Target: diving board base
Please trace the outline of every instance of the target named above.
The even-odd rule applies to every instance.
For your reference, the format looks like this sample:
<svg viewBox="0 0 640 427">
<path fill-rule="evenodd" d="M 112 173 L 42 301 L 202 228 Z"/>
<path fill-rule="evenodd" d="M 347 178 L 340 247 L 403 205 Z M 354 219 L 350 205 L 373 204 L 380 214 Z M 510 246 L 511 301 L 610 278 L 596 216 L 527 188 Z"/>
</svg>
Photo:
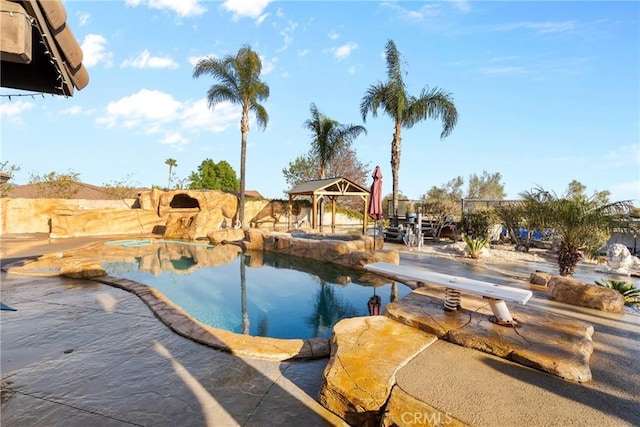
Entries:
<svg viewBox="0 0 640 427">
<path fill-rule="evenodd" d="M 444 300 L 444 310 L 450 312 L 456 311 L 460 304 L 460 291 L 480 296 L 489 301 L 495 323 L 502 326 L 516 326 L 517 324 L 510 313 L 505 301 L 506 300 L 524 304 L 533 296 L 531 291 L 513 287 L 494 284 L 477 280 L 434 272 L 420 267 L 408 266 L 379 262 L 365 265 L 364 269 L 401 281 L 406 280 L 443 286 L 446 290 L 446 296 Z"/>
</svg>

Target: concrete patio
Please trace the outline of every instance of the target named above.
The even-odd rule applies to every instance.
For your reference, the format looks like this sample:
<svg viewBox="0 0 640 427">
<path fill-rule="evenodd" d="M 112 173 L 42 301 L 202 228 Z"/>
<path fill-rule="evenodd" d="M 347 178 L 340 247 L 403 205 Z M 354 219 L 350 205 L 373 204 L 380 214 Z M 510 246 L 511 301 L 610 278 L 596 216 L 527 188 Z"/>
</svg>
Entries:
<svg viewBox="0 0 640 427">
<path fill-rule="evenodd" d="M 322 407 L 317 400 L 327 359 L 291 362 L 269 361 L 238 357 L 194 342 L 176 334 L 159 321 L 138 296 L 102 283 L 67 278 L 2 275 L 1 300 L 18 311 L 0 311 L 1 335 L 2 406 L 0 423 L 4 426 L 41 425 L 342 425 L 343 421 Z M 537 296 L 529 305 L 590 323 L 595 327 L 590 365 L 594 380 L 582 384 L 572 383 L 485 353 L 439 340 L 424 349 L 396 373 L 388 407 L 398 406 L 396 422 L 402 425 L 428 425 L 432 420 L 424 410 L 425 404 L 439 411 L 443 425 L 459 421 L 472 425 L 638 425 L 640 421 L 640 317 L 637 313 L 613 314 L 549 301 Z M 49 241 L 38 236 L 28 239 L 2 240 L 2 264 L 14 259 L 73 248 L 93 241 L 76 239 Z M 425 264 L 434 261 L 416 253 L 401 253 L 401 263 Z M 495 267 L 492 274 L 504 279 L 509 272 Z"/>
</svg>

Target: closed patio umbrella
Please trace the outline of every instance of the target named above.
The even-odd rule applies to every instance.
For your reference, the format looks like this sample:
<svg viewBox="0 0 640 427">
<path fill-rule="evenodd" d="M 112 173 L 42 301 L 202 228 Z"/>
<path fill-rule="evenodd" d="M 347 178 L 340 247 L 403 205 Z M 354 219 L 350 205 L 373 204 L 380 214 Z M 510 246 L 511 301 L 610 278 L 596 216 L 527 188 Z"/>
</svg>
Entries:
<svg viewBox="0 0 640 427">
<path fill-rule="evenodd" d="M 374 230 L 374 251 L 375 249 L 376 233 L 375 229 L 379 228 L 377 222 L 378 221 L 383 218 L 382 203 L 382 174 L 379 166 L 376 166 L 372 175 L 373 181 L 370 191 L 370 197 L 368 210 L 368 214 L 370 218 L 376 221 L 376 226 Z"/>
</svg>

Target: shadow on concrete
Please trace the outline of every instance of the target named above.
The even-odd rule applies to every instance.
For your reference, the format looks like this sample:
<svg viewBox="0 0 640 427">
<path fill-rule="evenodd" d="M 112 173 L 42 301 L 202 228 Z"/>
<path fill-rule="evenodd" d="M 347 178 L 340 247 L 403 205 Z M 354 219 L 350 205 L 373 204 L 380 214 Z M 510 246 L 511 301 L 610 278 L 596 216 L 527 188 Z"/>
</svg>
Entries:
<svg viewBox="0 0 640 427">
<path fill-rule="evenodd" d="M 491 368 L 518 381 L 530 384 L 564 398 L 569 399 L 621 419 L 632 425 L 637 425 L 640 418 L 640 408 L 636 401 L 623 397 L 617 396 L 609 392 L 598 390 L 586 384 L 571 383 L 547 374 L 532 375 L 529 370 L 520 366 L 490 358 L 482 358 L 481 361 Z"/>
</svg>

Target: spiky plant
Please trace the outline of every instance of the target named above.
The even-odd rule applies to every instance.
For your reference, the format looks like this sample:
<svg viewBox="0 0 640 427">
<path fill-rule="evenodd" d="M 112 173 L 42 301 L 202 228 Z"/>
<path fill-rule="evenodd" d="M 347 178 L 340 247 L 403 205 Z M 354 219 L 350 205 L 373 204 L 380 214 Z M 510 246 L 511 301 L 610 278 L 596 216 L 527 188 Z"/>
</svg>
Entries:
<svg viewBox="0 0 640 427">
<path fill-rule="evenodd" d="M 640 302 L 640 289 L 634 287 L 633 283 L 624 281 L 616 280 L 612 280 L 607 280 L 594 281 L 596 285 L 605 287 L 613 289 L 621 293 L 624 297 L 625 305 L 629 306 Z"/>
<path fill-rule="evenodd" d="M 611 230 L 620 226 L 622 216 L 630 209 L 631 201 L 626 201 L 610 203 L 603 197 L 602 193 L 596 193 L 590 197 L 569 190 L 562 198 L 540 188 L 520 194 L 525 200 L 525 204 L 535 218 L 538 227 L 545 227 L 552 228 L 562 238 L 557 259 L 560 276 L 572 276 L 578 263 L 583 258 L 583 252 L 589 254 L 594 253 L 604 245 L 609 237 Z"/>
<path fill-rule="evenodd" d="M 474 259 L 478 259 L 481 254 L 483 249 L 490 244 L 488 239 L 484 237 L 472 237 L 465 235 L 462 236 L 464 242 L 466 243 L 469 251 L 469 256 Z"/>
</svg>

